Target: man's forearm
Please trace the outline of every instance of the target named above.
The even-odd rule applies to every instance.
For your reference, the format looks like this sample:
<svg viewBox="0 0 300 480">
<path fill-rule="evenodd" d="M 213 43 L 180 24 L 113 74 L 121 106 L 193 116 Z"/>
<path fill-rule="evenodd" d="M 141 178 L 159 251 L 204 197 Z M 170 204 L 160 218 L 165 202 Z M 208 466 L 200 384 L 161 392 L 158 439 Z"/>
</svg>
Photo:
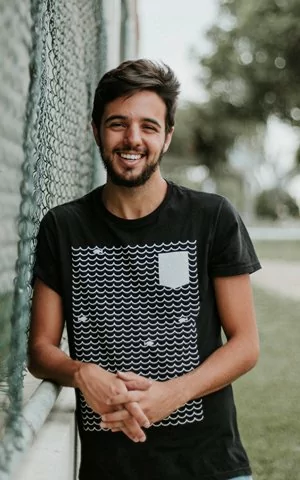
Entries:
<svg viewBox="0 0 300 480">
<path fill-rule="evenodd" d="M 245 338 L 245 342 L 241 342 L 240 339 L 233 338 L 221 347 L 212 354 L 198 367 L 192 371 L 179 377 L 168 381 L 173 384 L 174 392 L 183 390 L 184 394 L 185 403 L 193 399 L 205 396 L 221 389 L 230 384 L 239 377 L 255 366 L 258 356 L 258 345 L 254 344 L 249 346 L 249 342 Z"/>
<path fill-rule="evenodd" d="M 63 386 L 78 388 L 76 382 L 76 374 L 79 370 L 82 364 L 81 362 L 72 359 L 58 347 L 51 345 L 46 345 L 38 345 L 30 349 L 29 356 L 28 369 L 34 376 L 38 378 L 51 380 Z"/>
</svg>

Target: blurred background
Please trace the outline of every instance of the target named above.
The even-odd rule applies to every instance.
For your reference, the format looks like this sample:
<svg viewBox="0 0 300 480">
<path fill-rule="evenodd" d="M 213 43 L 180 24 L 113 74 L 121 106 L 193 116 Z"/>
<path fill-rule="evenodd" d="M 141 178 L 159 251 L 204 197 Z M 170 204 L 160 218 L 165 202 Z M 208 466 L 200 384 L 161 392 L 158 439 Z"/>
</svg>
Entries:
<svg viewBox="0 0 300 480">
<path fill-rule="evenodd" d="M 26 346 L 31 293 L 30 282 L 36 235 L 41 217 L 52 206 L 82 195 L 106 179 L 91 135 L 90 118 L 94 90 L 101 75 L 124 59 L 142 57 L 163 61 L 173 68 L 182 85 L 172 144 L 162 163 L 163 174 L 169 179 L 194 189 L 225 195 L 237 208 L 248 228 L 263 267 L 252 279 L 261 343 L 261 357 L 258 366 L 234 385 L 242 436 L 251 460 L 255 480 L 300 480 L 300 387 L 299 383 L 300 339 L 300 62 L 300 0 L 201 0 L 10 0 L 0 0 L 0 219 L 0 480 L 51 480 L 52 471 L 43 465 L 55 462 L 58 466 L 57 480 L 76 478 L 77 438 L 73 418 L 73 397 L 48 382 L 37 383 L 26 371 Z"/>
<path fill-rule="evenodd" d="M 184 2 L 167 0 L 163 2 L 140 0 L 140 55 L 148 58 L 161 59 L 173 67 L 182 83 L 181 99 L 177 119 L 175 135 L 169 156 L 164 165 L 165 173 L 194 188 L 217 191 L 230 197 L 249 223 L 255 224 L 259 220 L 299 220 L 300 190 L 300 104 L 298 84 L 300 73 L 298 58 L 300 29 L 298 23 L 300 6 L 298 1 L 280 0 L 269 0 L 265 2 L 252 2 L 251 6 L 245 1 L 198 2 L 194 0 Z"/>
<path fill-rule="evenodd" d="M 243 0 L 204 1 L 140 0 L 141 55 L 156 59 L 161 59 L 173 67 L 182 83 L 182 90 L 173 140 L 169 152 L 164 158 L 162 168 L 168 178 L 192 188 L 219 193 L 228 197 L 240 212 L 249 230 L 263 268 L 252 277 L 261 345 L 261 355 L 258 367 L 234 384 L 241 433 L 252 463 L 254 480 L 300 480 L 299 466 L 300 462 L 300 382 L 298 370 L 300 359 L 299 347 L 300 333 L 300 122 L 300 2 L 296 0 L 267 0 L 263 2 Z"/>
</svg>

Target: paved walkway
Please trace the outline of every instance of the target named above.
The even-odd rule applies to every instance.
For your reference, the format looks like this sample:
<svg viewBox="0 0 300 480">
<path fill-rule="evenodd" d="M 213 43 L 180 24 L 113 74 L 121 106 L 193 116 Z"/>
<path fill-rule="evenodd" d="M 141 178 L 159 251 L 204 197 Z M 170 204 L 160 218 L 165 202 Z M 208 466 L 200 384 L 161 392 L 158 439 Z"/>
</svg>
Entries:
<svg viewBox="0 0 300 480">
<path fill-rule="evenodd" d="M 252 275 L 251 274 L 252 283 L 270 291 L 289 298 L 300 300 L 300 262 L 288 262 L 277 260 L 261 260 L 262 269 Z"/>
</svg>

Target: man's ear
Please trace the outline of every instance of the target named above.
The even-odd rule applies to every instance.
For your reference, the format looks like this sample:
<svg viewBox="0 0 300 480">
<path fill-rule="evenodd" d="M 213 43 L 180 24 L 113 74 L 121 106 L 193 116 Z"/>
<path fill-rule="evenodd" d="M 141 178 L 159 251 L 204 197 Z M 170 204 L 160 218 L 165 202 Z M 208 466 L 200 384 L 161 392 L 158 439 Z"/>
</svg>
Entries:
<svg viewBox="0 0 300 480">
<path fill-rule="evenodd" d="M 93 120 L 91 124 L 92 126 L 93 132 L 95 140 L 98 146 L 100 146 L 100 140 L 99 131 L 95 123 L 94 122 Z"/>
<path fill-rule="evenodd" d="M 171 142 L 174 130 L 174 127 L 172 127 L 170 131 L 166 134 L 166 136 L 163 149 L 163 153 L 166 153 L 168 149 Z"/>
</svg>

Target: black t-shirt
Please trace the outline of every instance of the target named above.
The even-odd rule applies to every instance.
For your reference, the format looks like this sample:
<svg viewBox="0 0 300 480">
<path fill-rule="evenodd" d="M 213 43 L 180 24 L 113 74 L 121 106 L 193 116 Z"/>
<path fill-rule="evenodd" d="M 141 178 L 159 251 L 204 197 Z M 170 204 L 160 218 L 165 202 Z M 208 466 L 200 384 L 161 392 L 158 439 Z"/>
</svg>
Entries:
<svg viewBox="0 0 300 480">
<path fill-rule="evenodd" d="M 109 371 L 133 371 L 141 375 L 162 381 L 181 375 L 194 369 L 222 344 L 220 320 L 217 309 L 212 281 L 214 277 L 236 275 L 255 272 L 260 266 L 247 231 L 239 215 L 228 201 L 219 195 L 196 192 L 169 182 L 166 197 L 157 209 L 145 217 L 133 220 L 119 218 L 107 211 L 102 202 L 102 186 L 79 199 L 54 208 L 42 220 L 38 237 L 34 274 L 62 296 L 71 357 L 80 361 L 96 363 Z M 226 479 L 239 475 L 250 474 L 249 463 L 238 433 L 232 389 L 230 385 L 218 392 L 193 400 L 147 430 L 147 442 L 135 445 L 121 433 L 114 433 L 100 429 L 100 418 L 86 403 L 80 392 L 76 390 L 78 422 L 82 446 L 82 458 L 80 479 L 165 479 Z"/>
</svg>

